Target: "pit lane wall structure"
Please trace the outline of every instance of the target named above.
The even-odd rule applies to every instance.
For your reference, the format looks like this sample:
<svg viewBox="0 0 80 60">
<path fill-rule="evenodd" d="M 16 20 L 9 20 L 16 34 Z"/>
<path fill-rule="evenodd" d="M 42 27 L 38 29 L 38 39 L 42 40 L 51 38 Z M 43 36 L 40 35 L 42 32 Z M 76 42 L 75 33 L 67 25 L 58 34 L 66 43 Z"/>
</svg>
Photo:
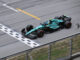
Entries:
<svg viewBox="0 0 80 60">
<path fill-rule="evenodd" d="M 79 55 L 80 55 L 80 54 L 75 54 L 80 52 L 80 33 L 77 34 L 73 35 L 59 40 L 48 43 L 49 44 L 42 45 L 39 47 L 24 51 L 13 55 L 2 58 L 0 60 L 67 60 L 68 58 L 68 60 L 72 57 L 76 55 L 74 54 Z"/>
</svg>

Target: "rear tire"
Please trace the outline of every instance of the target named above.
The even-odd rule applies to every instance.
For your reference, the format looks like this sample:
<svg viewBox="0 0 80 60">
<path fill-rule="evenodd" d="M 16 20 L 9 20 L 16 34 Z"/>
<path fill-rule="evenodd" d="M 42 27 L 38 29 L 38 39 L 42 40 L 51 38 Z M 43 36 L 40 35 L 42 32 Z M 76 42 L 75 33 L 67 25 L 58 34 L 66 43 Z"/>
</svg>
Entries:
<svg viewBox="0 0 80 60">
<path fill-rule="evenodd" d="M 27 25 L 26 30 L 27 31 L 31 31 L 29 30 L 33 29 L 33 25 Z"/>
<path fill-rule="evenodd" d="M 44 31 L 42 30 L 37 30 L 37 36 L 39 37 L 43 37 L 44 35 Z"/>
<path fill-rule="evenodd" d="M 68 17 L 63 19 L 66 21 L 71 21 L 72 18 L 70 17 Z"/>
<path fill-rule="evenodd" d="M 71 28 L 72 24 L 70 21 L 66 21 L 64 25 L 65 25 L 65 28 Z"/>
</svg>

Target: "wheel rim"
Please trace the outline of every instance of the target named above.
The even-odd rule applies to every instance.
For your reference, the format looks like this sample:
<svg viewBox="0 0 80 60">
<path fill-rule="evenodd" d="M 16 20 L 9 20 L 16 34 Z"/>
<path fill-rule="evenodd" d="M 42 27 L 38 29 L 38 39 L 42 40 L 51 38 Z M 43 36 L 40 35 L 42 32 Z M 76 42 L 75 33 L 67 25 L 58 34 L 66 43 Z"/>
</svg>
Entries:
<svg viewBox="0 0 80 60">
<path fill-rule="evenodd" d="M 39 32 L 38 30 L 38 37 L 42 37 L 44 35 L 44 31 L 40 30 Z"/>
<path fill-rule="evenodd" d="M 67 23 L 66 26 L 66 28 L 70 28 L 72 24 L 71 23 Z"/>
</svg>

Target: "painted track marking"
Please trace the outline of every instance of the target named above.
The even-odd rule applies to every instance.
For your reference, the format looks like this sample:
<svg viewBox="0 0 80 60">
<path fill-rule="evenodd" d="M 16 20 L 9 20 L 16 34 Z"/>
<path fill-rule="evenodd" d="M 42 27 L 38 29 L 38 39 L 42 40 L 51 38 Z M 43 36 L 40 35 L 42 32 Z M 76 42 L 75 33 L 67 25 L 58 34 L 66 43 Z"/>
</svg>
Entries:
<svg viewBox="0 0 80 60">
<path fill-rule="evenodd" d="M 8 4 L 4 4 L 2 5 L 16 12 L 20 12 L 19 11 L 12 7 L 7 5 Z"/>
<path fill-rule="evenodd" d="M 27 12 L 19 8 L 16 8 L 17 10 L 21 12 L 34 18 L 38 20 L 40 20 L 40 18 Z"/>
<path fill-rule="evenodd" d="M 36 47 L 40 46 L 41 45 L 29 39 L 22 36 L 22 35 L 15 31 L 2 24 L 0 24 L 0 30 L 9 35 L 15 38 L 21 42 L 33 48 Z"/>
<path fill-rule="evenodd" d="M 32 17 L 38 20 L 40 20 L 40 18 L 27 12 L 19 8 L 16 8 L 16 9 L 12 7 L 7 5 L 8 4 L 3 4 L 4 7 L 5 5 L 5 7 L 10 9 L 16 12 L 20 12 L 19 11 L 23 13 Z"/>
</svg>

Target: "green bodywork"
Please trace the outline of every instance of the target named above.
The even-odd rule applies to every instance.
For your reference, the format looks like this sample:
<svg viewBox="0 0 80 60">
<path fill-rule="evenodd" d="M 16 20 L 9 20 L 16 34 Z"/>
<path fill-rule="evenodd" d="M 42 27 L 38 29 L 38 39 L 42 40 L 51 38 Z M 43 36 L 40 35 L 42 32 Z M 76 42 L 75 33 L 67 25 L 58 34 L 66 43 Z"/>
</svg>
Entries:
<svg viewBox="0 0 80 60">
<path fill-rule="evenodd" d="M 27 35 L 39 29 L 44 29 L 42 28 L 48 27 L 52 29 L 58 29 L 60 27 L 59 24 L 61 22 L 65 22 L 63 20 L 55 19 L 51 19 L 52 23 L 50 24 L 49 25 L 49 21 L 44 22 L 44 24 L 45 24 L 47 25 L 43 25 L 43 24 L 38 26 L 33 29 L 29 30 L 31 31 L 26 32 L 25 36 L 26 35 Z"/>
</svg>

